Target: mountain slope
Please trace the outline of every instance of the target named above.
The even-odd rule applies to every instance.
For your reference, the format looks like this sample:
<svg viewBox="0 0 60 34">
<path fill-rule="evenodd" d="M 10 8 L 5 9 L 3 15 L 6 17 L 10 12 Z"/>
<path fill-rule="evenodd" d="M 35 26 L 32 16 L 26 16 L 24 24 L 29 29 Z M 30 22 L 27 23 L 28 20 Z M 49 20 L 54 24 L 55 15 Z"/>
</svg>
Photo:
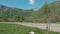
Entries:
<svg viewBox="0 0 60 34">
<path fill-rule="evenodd" d="M 1 17 L 4 21 L 4 18 L 14 18 L 14 19 L 18 17 L 19 17 L 19 18 L 23 16 L 24 17 L 29 17 L 32 11 L 33 10 L 26 10 L 15 8 L 8 7 L 3 5 L 0 5 L 0 19 Z"/>
<path fill-rule="evenodd" d="M 2 5 L 0 5 L 0 21 L 23 21 L 24 20 L 26 22 L 45 22 L 43 23 L 47 22 L 60 22 L 60 1 L 56 1 L 48 4 L 45 3 L 42 7 L 43 8 L 40 8 L 36 9 L 38 8 L 26 10 L 22 9 L 9 7 Z M 48 13 L 47 14 L 47 12 L 48 12 Z M 47 20 L 48 18 L 48 21 Z"/>
</svg>

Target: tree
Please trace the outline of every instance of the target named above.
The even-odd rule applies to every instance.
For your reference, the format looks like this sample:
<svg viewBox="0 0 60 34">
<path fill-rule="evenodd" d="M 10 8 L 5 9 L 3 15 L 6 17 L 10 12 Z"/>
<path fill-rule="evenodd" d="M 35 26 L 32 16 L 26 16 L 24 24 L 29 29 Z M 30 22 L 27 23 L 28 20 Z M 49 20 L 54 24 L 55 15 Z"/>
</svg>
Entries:
<svg viewBox="0 0 60 34">
<path fill-rule="evenodd" d="M 20 17 L 18 15 L 17 17 L 17 21 L 20 21 Z"/>
</svg>

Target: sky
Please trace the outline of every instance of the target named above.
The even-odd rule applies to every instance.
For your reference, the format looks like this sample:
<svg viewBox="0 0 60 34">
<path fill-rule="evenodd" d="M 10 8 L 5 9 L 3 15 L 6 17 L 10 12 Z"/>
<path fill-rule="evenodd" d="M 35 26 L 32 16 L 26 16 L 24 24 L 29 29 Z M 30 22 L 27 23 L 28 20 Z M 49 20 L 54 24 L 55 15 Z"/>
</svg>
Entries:
<svg viewBox="0 0 60 34">
<path fill-rule="evenodd" d="M 52 0 L 0 0 L 0 5 L 4 5 L 10 7 L 14 7 L 22 9 L 26 9 L 37 8 L 41 8 L 46 1 L 48 2 L 52 2 Z"/>
</svg>

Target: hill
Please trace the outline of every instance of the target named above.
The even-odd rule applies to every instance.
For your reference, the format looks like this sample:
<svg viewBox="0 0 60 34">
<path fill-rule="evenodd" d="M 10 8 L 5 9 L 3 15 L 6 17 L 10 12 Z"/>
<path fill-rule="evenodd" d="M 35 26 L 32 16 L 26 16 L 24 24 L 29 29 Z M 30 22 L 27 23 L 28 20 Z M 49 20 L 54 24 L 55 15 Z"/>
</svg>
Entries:
<svg viewBox="0 0 60 34">
<path fill-rule="evenodd" d="M 0 5 L 0 21 L 7 21 L 11 22 L 9 21 L 15 22 L 13 21 L 18 21 L 31 22 L 45 22 L 43 23 L 48 22 L 60 22 L 60 1 L 54 1 L 56 2 L 52 2 L 48 4 L 45 3 L 42 7 L 43 8 L 36 8 L 27 10 L 16 8 L 9 7 L 2 5 Z"/>
<path fill-rule="evenodd" d="M 7 20 L 8 18 L 12 19 L 10 18 L 17 19 L 18 16 L 19 18 L 20 20 L 20 16 L 22 19 L 22 15 L 24 17 L 29 17 L 32 11 L 33 10 L 26 10 L 15 8 L 8 7 L 3 5 L 0 5 L 0 16 L 1 20 L 5 20 L 3 19 Z"/>
<path fill-rule="evenodd" d="M 48 4 L 46 3 L 41 7 L 43 8 L 41 8 L 36 12 L 34 12 L 32 13 L 36 16 L 34 16 L 36 20 L 34 21 L 37 22 L 45 22 L 43 23 L 48 22 L 60 22 L 60 1 L 54 1 L 56 2 L 52 2 Z M 36 14 L 34 14 L 34 13 L 35 13 Z"/>
</svg>

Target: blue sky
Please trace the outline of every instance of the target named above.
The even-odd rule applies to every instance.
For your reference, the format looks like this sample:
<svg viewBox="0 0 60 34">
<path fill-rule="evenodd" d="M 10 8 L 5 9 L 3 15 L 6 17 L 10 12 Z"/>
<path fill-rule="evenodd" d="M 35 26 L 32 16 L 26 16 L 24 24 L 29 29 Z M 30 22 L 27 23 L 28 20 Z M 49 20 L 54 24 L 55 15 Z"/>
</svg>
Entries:
<svg viewBox="0 0 60 34">
<path fill-rule="evenodd" d="M 45 2 L 46 1 L 51 2 L 53 0 L 34 0 L 34 1 L 33 5 L 28 3 L 31 1 L 27 0 L 0 0 L 0 4 L 2 5 L 6 5 L 6 6 L 19 8 L 24 9 L 29 9 L 34 8 L 38 8 L 42 7 L 42 6 Z"/>
</svg>

